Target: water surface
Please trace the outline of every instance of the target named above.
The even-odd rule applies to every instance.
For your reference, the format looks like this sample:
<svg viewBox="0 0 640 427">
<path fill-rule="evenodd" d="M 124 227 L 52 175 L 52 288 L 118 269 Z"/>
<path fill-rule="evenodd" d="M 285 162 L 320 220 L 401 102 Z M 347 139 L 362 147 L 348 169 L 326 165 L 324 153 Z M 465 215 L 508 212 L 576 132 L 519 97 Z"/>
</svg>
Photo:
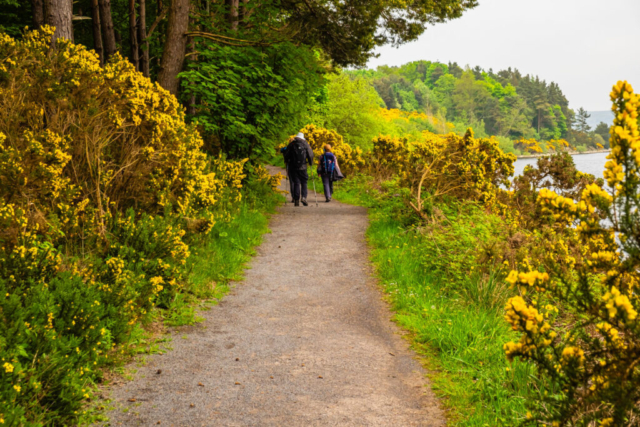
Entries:
<svg viewBox="0 0 640 427">
<path fill-rule="evenodd" d="M 584 173 L 588 173 L 594 175 L 596 178 L 603 177 L 604 166 L 607 160 L 606 157 L 609 154 L 606 152 L 600 152 L 602 153 L 580 154 L 576 154 L 572 155 L 574 161 L 578 170 Z M 523 158 L 516 161 L 514 165 L 515 169 L 515 176 L 521 175 L 526 165 L 531 165 L 535 166 L 538 158 Z"/>
</svg>

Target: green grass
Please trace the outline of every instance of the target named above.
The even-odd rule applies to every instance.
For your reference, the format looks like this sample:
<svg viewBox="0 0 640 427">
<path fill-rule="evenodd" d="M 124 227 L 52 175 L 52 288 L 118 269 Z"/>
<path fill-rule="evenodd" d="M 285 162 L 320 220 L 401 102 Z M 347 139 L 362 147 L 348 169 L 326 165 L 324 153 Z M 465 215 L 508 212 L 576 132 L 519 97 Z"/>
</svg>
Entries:
<svg viewBox="0 0 640 427">
<path fill-rule="evenodd" d="M 537 381 L 530 365 L 507 361 L 502 350 L 503 343 L 516 338 L 503 318 L 503 306 L 511 291 L 503 284 L 504 271 L 498 266 L 488 267 L 480 262 L 477 256 L 484 246 L 501 237 L 500 219 L 485 212 L 476 206 L 453 201 L 435 206 L 447 218 L 435 226 L 413 223 L 409 214 L 403 211 L 403 204 L 400 197 L 381 197 L 360 177 L 340 185 L 335 196 L 342 201 L 369 207 L 370 225 L 367 235 L 379 279 L 392 305 L 397 323 L 410 332 L 412 346 L 422 357 L 429 372 L 433 389 L 443 400 L 449 420 L 453 425 L 472 426 L 516 425 L 524 420 L 527 409 L 525 404 L 536 388 Z"/>
<path fill-rule="evenodd" d="M 263 235 L 269 231 L 268 227 L 269 215 L 273 208 L 271 205 L 268 212 L 258 211 L 250 208 L 247 204 L 243 204 L 238 215 L 231 222 L 220 225 L 204 243 L 195 248 L 190 261 L 190 281 L 198 296 L 202 298 L 219 298 L 227 292 L 229 282 L 242 280 L 242 273 L 247 263 L 255 254 L 255 248 L 261 244 Z"/>
</svg>

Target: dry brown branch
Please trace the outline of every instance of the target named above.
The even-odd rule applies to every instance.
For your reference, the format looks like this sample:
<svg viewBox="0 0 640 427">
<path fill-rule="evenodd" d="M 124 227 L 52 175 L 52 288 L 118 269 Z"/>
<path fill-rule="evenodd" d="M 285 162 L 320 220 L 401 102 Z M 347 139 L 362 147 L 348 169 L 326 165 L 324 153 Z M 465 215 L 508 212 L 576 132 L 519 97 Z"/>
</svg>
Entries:
<svg viewBox="0 0 640 427">
<path fill-rule="evenodd" d="M 147 31 L 147 36 L 144 41 L 148 41 L 151 37 L 158 24 L 165 18 L 169 10 L 169 8 L 164 8 L 161 13 L 161 14 L 157 16 L 155 20 L 150 27 L 148 33 Z"/>
<path fill-rule="evenodd" d="M 238 47 L 256 47 L 260 46 L 265 47 L 278 43 L 278 42 L 267 43 L 261 42 L 256 42 L 247 40 L 237 39 L 216 34 L 203 32 L 190 32 L 185 34 L 186 36 L 193 37 L 200 37 L 212 40 L 222 44 Z"/>
</svg>

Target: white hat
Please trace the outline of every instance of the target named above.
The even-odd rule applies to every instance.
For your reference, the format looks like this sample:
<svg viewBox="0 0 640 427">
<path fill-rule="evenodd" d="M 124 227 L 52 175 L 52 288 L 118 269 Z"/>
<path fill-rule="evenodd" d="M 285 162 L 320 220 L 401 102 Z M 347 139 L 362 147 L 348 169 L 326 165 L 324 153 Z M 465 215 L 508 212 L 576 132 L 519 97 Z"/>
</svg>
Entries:
<svg viewBox="0 0 640 427">
<path fill-rule="evenodd" d="M 301 132 L 299 132 L 296 136 L 296 137 L 304 140 L 305 138 L 304 139 L 304 134 Z"/>
</svg>

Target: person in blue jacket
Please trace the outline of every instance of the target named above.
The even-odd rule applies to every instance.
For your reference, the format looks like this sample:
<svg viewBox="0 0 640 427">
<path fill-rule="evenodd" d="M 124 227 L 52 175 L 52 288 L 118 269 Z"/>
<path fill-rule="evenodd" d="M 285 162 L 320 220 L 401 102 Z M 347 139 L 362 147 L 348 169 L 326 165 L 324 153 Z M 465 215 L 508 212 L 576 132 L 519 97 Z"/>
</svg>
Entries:
<svg viewBox="0 0 640 427">
<path fill-rule="evenodd" d="M 322 179 L 324 189 L 324 193 L 327 203 L 331 201 L 333 193 L 333 182 L 341 177 L 342 175 L 339 168 L 337 158 L 334 154 L 330 145 L 326 144 L 324 147 L 324 153 L 319 157 L 317 170 L 318 174 Z"/>
</svg>

